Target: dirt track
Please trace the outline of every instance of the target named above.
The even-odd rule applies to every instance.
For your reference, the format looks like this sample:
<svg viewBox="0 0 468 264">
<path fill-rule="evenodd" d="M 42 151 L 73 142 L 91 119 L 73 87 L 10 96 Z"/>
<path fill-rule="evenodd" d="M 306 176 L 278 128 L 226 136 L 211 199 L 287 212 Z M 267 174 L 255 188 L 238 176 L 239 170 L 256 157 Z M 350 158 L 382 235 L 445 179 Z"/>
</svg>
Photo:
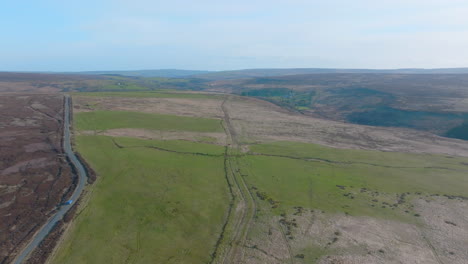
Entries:
<svg viewBox="0 0 468 264">
<path fill-rule="evenodd" d="M 247 185 L 244 181 L 237 155 L 231 155 L 231 152 L 239 150 L 238 140 L 236 132 L 232 126 L 229 113 L 225 105 L 230 102 L 231 98 L 229 95 L 222 103 L 221 107 L 223 114 L 223 123 L 225 131 L 230 147 L 226 147 L 225 160 L 224 164 L 226 176 L 233 198 L 233 207 L 230 208 L 229 216 L 221 234 L 221 238 L 225 237 L 227 239 L 218 241 L 217 246 L 213 254 L 214 258 L 211 263 L 242 263 L 244 260 L 244 252 L 243 248 L 246 244 L 248 233 L 256 213 L 256 203 Z"/>
</svg>

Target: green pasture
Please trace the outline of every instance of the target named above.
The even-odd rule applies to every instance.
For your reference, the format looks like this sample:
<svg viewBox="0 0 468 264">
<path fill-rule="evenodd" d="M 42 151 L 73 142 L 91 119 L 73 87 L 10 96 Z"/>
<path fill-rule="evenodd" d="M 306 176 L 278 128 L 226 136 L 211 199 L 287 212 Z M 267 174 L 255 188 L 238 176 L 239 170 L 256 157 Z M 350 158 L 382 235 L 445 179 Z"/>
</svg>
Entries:
<svg viewBox="0 0 468 264">
<path fill-rule="evenodd" d="M 348 213 L 354 215 L 366 215 L 393 219 L 408 220 L 412 217 L 410 200 L 416 197 L 431 197 L 439 195 L 460 196 L 466 195 L 468 187 L 468 167 L 466 158 L 449 157 L 433 155 L 411 154 L 356 150 L 346 150 L 330 148 L 318 145 L 288 142 L 276 142 L 276 143 L 251 146 L 251 151 L 258 154 L 277 155 L 282 157 L 255 155 L 249 155 L 241 158 L 245 177 L 258 201 L 265 206 L 278 205 L 272 212 L 281 213 L 297 206 L 313 209 L 318 209 L 333 213 Z M 404 201 L 399 203 L 402 196 Z"/>
<path fill-rule="evenodd" d="M 98 174 L 98 179 L 92 188 L 88 204 L 78 215 L 68 235 L 58 251 L 52 263 L 207 263 L 214 248 L 226 216 L 229 200 L 229 193 L 223 170 L 223 158 L 172 153 L 148 148 L 117 148 L 109 137 L 101 136 L 78 136 L 76 140 L 77 148 Z M 128 143 L 145 145 L 144 140 L 117 139 L 124 143 Z M 198 152 L 206 149 L 204 145 L 193 143 L 191 152 Z"/>
</svg>

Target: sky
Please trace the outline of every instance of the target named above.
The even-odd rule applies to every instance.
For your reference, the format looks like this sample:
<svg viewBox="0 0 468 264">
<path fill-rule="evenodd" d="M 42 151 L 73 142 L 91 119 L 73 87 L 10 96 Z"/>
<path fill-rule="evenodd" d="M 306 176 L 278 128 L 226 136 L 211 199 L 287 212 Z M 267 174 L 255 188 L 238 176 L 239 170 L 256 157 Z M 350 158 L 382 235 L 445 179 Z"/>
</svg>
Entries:
<svg viewBox="0 0 468 264">
<path fill-rule="evenodd" d="M 210 0 L 173 0 L 169 1 L 149 0 L 83 0 L 75 1 L 53 0 L 0 0 L 0 71 L 74 71 L 107 70 L 169 69 L 224 70 L 254 68 L 370 68 L 375 69 L 468 67 L 468 1 L 464 0 L 243 0 L 230 1 Z"/>
</svg>

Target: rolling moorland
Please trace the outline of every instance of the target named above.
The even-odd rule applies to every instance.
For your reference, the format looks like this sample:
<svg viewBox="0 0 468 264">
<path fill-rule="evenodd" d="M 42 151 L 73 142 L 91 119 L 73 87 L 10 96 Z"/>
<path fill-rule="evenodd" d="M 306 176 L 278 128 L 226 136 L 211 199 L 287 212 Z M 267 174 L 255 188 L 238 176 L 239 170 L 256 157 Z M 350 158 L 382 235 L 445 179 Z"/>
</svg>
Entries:
<svg viewBox="0 0 468 264">
<path fill-rule="evenodd" d="M 75 149 L 97 174 L 97 180 L 86 192 L 77 206 L 74 219 L 65 225 L 64 232 L 46 263 L 357 263 L 465 263 L 468 253 L 464 247 L 468 242 L 468 142 L 436 135 L 447 135 L 453 127 L 462 136 L 466 110 L 465 75 L 446 75 L 342 73 L 317 74 L 229 79 L 143 77 L 107 75 L 62 75 L 17 76 L 1 79 L 3 91 L 70 92 L 73 100 Z M 362 119 L 378 123 L 367 124 Z"/>
<path fill-rule="evenodd" d="M 365 263 L 462 263 L 467 256 L 462 244 L 466 244 L 467 207 L 466 196 L 468 161 L 468 144 L 462 141 L 446 139 L 415 131 L 368 127 L 378 133 L 364 133 L 359 126 L 320 120 L 287 110 L 270 103 L 233 95 L 181 93 L 175 91 L 106 93 L 74 93 L 76 147 L 100 176 L 52 259 L 52 263 L 84 263 L 96 260 L 118 262 L 149 263 L 349 263 L 359 261 Z M 113 121 L 104 123 L 102 117 Z"/>
<path fill-rule="evenodd" d="M 264 69 L 201 73 L 190 71 L 172 70 L 105 72 L 86 72 L 87 75 L 79 74 L 60 75 L 56 74 L 38 74 L 0 73 L 0 92 L 18 91 L 53 92 L 152 91 L 170 89 L 193 91 L 207 91 L 256 97 L 306 115 L 343 122 L 373 126 L 396 127 L 415 129 L 453 138 L 468 139 L 468 108 L 466 104 L 468 97 L 466 86 L 468 79 L 465 68 L 457 69 L 437 69 L 429 70 L 413 69 L 391 70 L 275 69 Z"/>
<path fill-rule="evenodd" d="M 240 95 L 253 96 L 264 99 L 304 114 L 339 121 L 366 125 L 411 128 L 451 137 L 466 139 L 465 129 L 468 118 L 467 114 L 466 101 L 468 96 L 466 86 L 468 75 L 440 74 L 431 75 L 425 74 L 311 74 L 309 75 L 299 75 L 275 77 L 267 77 L 239 80 L 227 80 L 211 82 L 209 90 L 214 91 L 226 91 Z"/>
</svg>

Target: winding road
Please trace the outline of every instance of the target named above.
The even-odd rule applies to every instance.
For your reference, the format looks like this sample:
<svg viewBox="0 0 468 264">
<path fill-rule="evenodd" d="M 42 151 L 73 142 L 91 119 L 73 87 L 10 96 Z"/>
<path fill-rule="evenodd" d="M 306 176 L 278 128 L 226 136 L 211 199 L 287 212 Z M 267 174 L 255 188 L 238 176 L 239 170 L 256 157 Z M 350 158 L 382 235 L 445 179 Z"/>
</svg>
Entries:
<svg viewBox="0 0 468 264">
<path fill-rule="evenodd" d="M 70 118 L 71 114 L 70 107 L 70 97 L 65 94 L 64 134 L 63 132 L 64 139 L 63 143 L 65 153 L 75 168 L 78 175 L 78 183 L 76 188 L 70 198 L 73 202 L 72 204 L 60 206 L 55 215 L 50 218 L 35 235 L 32 240 L 18 255 L 12 263 L 16 264 L 20 264 L 25 262 L 30 254 L 34 251 L 50 232 L 53 228 L 63 217 L 70 209 L 79 197 L 84 189 L 87 179 L 86 171 L 84 167 L 72 150 L 70 136 Z"/>
</svg>

